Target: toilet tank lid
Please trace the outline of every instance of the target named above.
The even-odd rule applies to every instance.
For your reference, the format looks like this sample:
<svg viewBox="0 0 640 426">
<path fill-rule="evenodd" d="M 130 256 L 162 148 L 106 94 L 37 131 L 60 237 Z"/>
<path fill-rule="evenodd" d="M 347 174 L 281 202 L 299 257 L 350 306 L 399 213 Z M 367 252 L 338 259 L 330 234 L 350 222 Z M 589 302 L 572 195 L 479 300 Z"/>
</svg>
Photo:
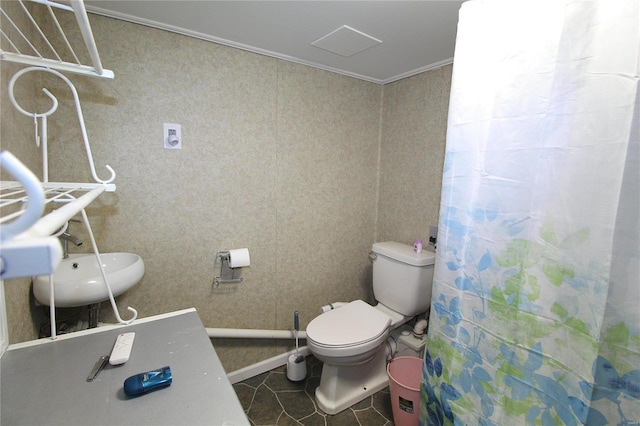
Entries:
<svg viewBox="0 0 640 426">
<path fill-rule="evenodd" d="M 391 241 L 374 243 L 372 247 L 373 252 L 393 259 L 405 263 L 415 266 L 422 266 L 433 265 L 435 262 L 435 253 L 423 250 L 421 253 L 415 253 L 413 247 L 405 244 Z"/>
</svg>

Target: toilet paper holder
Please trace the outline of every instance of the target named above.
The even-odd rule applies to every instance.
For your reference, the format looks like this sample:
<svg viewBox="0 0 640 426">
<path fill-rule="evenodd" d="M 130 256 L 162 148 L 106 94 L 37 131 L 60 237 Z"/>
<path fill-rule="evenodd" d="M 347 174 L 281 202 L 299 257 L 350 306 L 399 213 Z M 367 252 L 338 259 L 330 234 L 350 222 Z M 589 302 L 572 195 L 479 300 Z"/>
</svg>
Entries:
<svg viewBox="0 0 640 426">
<path fill-rule="evenodd" d="M 214 278 L 214 282 L 216 286 L 223 284 L 240 283 L 243 281 L 243 277 L 239 276 L 241 272 L 240 268 L 236 268 L 232 268 L 229 263 L 230 259 L 229 251 L 221 251 L 216 253 L 216 258 L 220 259 L 220 274 Z M 238 276 L 236 276 L 236 269 L 238 270 Z"/>
</svg>

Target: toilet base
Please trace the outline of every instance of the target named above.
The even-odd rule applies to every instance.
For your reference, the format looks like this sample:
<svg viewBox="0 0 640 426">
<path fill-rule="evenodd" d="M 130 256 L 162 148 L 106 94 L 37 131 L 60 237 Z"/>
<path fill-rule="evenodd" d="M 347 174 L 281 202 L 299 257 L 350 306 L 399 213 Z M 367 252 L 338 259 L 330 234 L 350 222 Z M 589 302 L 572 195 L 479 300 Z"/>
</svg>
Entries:
<svg viewBox="0 0 640 426">
<path fill-rule="evenodd" d="M 388 377 L 386 369 L 387 361 L 387 348 L 383 343 L 372 360 L 363 364 L 353 365 L 332 365 L 325 362 L 322 371 L 320 384 L 315 392 L 315 399 L 320 409 L 324 412 L 331 415 L 336 414 L 388 386 Z"/>
</svg>

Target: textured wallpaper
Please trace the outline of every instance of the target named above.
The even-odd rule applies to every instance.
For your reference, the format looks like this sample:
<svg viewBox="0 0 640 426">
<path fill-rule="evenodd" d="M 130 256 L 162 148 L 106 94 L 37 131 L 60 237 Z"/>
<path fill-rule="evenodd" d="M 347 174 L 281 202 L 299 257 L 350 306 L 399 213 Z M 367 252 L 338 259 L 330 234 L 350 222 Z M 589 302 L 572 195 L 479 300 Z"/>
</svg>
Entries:
<svg viewBox="0 0 640 426">
<path fill-rule="evenodd" d="M 378 209 L 379 213 L 377 227 L 379 241 L 392 240 L 410 244 L 417 238 L 421 238 L 425 248 L 429 237 L 429 225 L 438 225 L 438 218 L 445 143 L 448 106 L 452 66 L 447 66 L 405 79 L 384 86 L 384 107 L 382 121 L 382 132 L 379 199 Z"/>
</svg>

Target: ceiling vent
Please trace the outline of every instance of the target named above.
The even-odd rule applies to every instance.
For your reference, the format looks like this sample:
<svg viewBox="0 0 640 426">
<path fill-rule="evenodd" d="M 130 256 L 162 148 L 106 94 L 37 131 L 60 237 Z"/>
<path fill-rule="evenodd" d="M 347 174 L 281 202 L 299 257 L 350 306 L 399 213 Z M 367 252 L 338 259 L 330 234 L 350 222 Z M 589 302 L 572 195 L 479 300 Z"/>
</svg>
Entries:
<svg viewBox="0 0 640 426">
<path fill-rule="evenodd" d="M 349 57 L 382 43 L 382 41 L 368 35 L 348 26 L 345 25 L 311 43 L 312 46 L 337 54 L 344 57 Z"/>
</svg>

